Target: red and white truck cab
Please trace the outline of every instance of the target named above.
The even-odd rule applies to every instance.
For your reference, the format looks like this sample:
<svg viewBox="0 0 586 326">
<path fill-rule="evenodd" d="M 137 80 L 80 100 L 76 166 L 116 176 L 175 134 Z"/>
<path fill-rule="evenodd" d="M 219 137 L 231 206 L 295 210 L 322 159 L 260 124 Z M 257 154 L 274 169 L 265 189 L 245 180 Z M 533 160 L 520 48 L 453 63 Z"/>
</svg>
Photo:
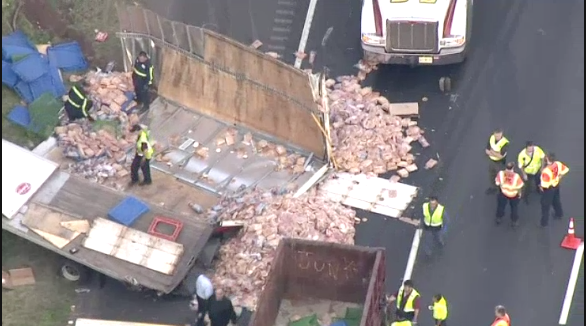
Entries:
<svg viewBox="0 0 586 326">
<path fill-rule="evenodd" d="M 465 60 L 471 33 L 473 0 L 363 0 L 361 24 L 361 42 L 365 59 L 370 62 L 385 64 L 414 65 L 444 65 L 460 63 Z"/>
</svg>

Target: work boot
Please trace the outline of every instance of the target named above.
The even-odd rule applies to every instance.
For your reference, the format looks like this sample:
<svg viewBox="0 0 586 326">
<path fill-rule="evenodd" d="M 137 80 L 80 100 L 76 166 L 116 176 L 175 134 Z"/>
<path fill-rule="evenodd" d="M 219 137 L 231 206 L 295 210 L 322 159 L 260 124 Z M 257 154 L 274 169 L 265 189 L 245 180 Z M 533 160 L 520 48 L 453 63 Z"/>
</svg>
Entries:
<svg viewBox="0 0 586 326">
<path fill-rule="evenodd" d="M 131 181 L 128 183 L 128 187 L 132 187 L 135 186 L 138 182 L 139 181 Z"/>
<path fill-rule="evenodd" d="M 499 225 L 502 223 L 502 218 L 496 218 L 495 221 L 496 224 Z"/>
<path fill-rule="evenodd" d="M 519 225 L 520 224 L 519 221 L 513 221 L 512 220 L 511 225 L 513 228 L 517 228 Z"/>
<path fill-rule="evenodd" d="M 140 183 L 140 186 L 144 186 L 151 185 L 152 183 L 152 181 L 144 181 Z"/>
</svg>

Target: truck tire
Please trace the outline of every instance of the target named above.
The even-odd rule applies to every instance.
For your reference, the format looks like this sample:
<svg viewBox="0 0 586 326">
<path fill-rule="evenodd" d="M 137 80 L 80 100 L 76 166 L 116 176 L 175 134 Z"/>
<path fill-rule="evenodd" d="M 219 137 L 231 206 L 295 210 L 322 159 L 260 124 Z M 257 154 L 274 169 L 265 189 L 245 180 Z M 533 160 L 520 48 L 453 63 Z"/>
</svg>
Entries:
<svg viewBox="0 0 586 326">
<path fill-rule="evenodd" d="M 72 282 L 78 282 L 84 280 L 87 274 L 87 268 L 79 264 L 72 261 L 67 260 L 62 263 L 60 270 L 60 275 L 65 279 Z"/>
</svg>

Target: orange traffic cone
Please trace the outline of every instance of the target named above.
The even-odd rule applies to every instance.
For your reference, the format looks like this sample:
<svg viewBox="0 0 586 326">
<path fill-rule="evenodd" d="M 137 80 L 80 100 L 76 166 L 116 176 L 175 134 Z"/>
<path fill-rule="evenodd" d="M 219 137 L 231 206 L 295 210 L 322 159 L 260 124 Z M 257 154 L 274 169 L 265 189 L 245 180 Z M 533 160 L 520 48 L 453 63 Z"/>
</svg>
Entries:
<svg viewBox="0 0 586 326">
<path fill-rule="evenodd" d="M 574 222 L 574 218 L 570 218 L 568 231 L 561 244 L 561 247 L 568 249 L 571 249 L 576 250 L 580 245 L 582 241 L 581 239 L 576 237 L 575 235 Z"/>
</svg>

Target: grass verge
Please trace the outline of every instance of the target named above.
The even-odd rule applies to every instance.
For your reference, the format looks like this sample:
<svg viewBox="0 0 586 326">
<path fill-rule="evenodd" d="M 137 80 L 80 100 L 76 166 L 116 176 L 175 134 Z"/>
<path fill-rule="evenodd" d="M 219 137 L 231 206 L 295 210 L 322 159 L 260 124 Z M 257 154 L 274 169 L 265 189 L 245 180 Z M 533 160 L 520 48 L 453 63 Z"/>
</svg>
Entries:
<svg viewBox="0 0 586 326">
<path fill-rule="evenodd" d="M 57 326 L 66 325 L 75 297 L 74 284 L 68 282 L 58 276 L 59 261 L 58 256 L 45 249 L 3 230 L 2 235 L 2 263 L 3 269 L 29 267 L 33 269 L 36 281 L 34 285 L 19 287 L 12 290 L 3 290 L 2 297 L 2 326 Z"/>
</svg>

